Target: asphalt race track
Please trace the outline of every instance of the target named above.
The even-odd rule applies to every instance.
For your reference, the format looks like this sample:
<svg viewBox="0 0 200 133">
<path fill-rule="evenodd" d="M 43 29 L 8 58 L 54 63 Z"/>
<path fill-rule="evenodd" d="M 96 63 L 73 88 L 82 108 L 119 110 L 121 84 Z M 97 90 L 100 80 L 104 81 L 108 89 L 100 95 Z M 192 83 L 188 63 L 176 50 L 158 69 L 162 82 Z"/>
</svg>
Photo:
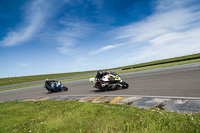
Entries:
<svg viewBox="0 0 200 133">
<path fill-rule="evenodd" d="M 62 83 L 70 89 L 65 92 L 61 92 L 53 93 L 49 94 L 46 89 L 41 86 L 37 86 L 24 88 L 20 89 L 4 91 L 0 92 L 0 101 L 7 101 L 19 99 L 47 97 L 59 96 L 74 95 L 81 96 L 85 96 L 118 95 L 130 95 L 153 96 L 158 96 L 163 97 L 161 96 L 178 97 L 200 97 L 200 63 L 191 64 L 179 66 L 163 68 L 156 69 L 129 73 L 125 74 L 121 74 L 121 76 L 125 81 L 129 83 L 129 89 L 123 89 L 111 91 L 103 92 L 93 88 L 93 84 L 88 81 L 88 79 L 66 82 Z"/>
</svg>

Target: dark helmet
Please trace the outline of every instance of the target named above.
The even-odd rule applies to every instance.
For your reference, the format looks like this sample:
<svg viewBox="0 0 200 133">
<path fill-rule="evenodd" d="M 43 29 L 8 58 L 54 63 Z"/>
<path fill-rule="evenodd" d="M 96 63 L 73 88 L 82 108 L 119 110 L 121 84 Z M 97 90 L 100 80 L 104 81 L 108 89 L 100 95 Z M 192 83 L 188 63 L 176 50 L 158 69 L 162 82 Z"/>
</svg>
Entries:
<svg viewBox="0 0 200 133">
<path fill-rule="evenodd" d="M 102 75 L 104 73 L 100 70 L 98 70 L 97 73 L 97 75 Z"/>
</svg>

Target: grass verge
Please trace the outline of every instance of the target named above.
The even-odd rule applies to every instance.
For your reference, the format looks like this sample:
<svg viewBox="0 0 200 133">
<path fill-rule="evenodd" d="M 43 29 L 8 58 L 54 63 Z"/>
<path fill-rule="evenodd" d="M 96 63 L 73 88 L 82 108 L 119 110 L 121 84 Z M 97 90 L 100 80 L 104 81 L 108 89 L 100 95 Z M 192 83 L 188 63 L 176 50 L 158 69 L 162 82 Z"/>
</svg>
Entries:
<svg viewBox="0 0 200 133">
<path fill-rule="evenodd" d="M 176 113 L 159 110 L 155 108 L 149 109 L 141 109 L 136 107 L 132 107 L 125 105 L 110 104 L 102 103 L 98 104 L 94 103 L 85 103 L 73 101 L 72 102 L 62 101 L 39 101 L 37 102 L 12 102 L 0 103 L 0 117 L 1 121 L 0 128 L 0 132 L 7 132 L 5 133 L 16 132 L 24 133 L 31 132 L 63 132 L 68 133 L 77 132 L 75 133 L 82 132 L 101 132 L 105 133 L 116 132 L 127 132 L 125 133 L 133 132 L 137 133 L 146 132 L 160 132 L 164 133 L 173 132 L 179 133 L 194 132 L 200 132 L 200 114 L 196 114 Z"/>
</svg>

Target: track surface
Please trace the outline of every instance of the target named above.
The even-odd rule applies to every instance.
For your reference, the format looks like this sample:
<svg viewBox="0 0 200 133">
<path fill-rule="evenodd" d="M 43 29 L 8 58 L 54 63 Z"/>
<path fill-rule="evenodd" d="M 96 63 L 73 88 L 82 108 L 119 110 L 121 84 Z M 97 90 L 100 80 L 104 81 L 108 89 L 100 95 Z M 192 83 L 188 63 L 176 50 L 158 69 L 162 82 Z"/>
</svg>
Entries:
<svg viewBox="0 0 200 133">
<path fill-rule="evenodd" d="M 20 89 L 0 92 L 0 101 L 8 101 L 17 99 L 34 98 L 49 97 L 67 95 L 77 95 L 86 96 L 90 95 L 94 96 L 105 95 L 131 95 L 154 96 L 161 96 L 184 97 L 200 97 L 200 66 L 197 62 L 197 66 L 196 64 L 189 67 L 173 67 L 157 69 L 139 72 L 135 72 L 126 74 L 121 74 L 121 76 L 125 81 L 129 83 L 129 89 L 124 89 L 116 90 L 112 91 L 102 92 L 94 88 L 92 84 L 87 79 L 67 82 L 62 83 L 69 88 L 69 91 L 64 92 L 60 92 L 48 94 L 45 88 L 41 86 L 37 86 L 24 88 Z"/>
</svg>

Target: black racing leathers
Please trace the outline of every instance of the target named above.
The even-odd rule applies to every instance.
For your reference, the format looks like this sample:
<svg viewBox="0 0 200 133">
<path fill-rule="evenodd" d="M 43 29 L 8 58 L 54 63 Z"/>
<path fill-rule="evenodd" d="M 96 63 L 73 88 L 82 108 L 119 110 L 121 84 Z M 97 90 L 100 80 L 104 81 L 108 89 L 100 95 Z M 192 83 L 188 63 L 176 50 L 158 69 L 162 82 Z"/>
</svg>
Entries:
<svg viewBox="0 0 200 133">
<path fill-rule="evenodd" d="M 100 75 L 99 73 L 99 75 L 97 74 L 95 78 L 96 78 L 97 81 L 101 80 L 103 76 L 104 76 L 111 73 L 110 71 L 106 71 L 104 72 Z"/>
</svg>

